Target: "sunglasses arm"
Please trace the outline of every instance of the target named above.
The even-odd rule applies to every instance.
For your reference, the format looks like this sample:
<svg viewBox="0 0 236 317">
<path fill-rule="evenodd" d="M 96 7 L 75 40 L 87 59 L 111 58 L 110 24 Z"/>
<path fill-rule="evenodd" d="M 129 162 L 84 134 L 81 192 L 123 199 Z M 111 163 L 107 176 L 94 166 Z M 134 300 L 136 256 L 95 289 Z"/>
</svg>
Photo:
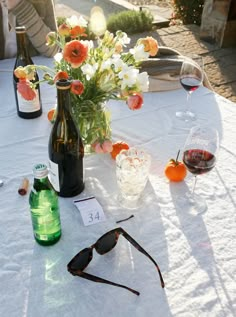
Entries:
<svg viewBox="0 0 236 317">
<path fill-rule="evenodd" d="M 145 255 L 153 262 L 156 267 L 157 268 L 160 279 L 161 284 L 162 288 L 166 287 L 160 270 L 158 265 L 152 257 L 137 243 L 124 229 L 120 228 L 121 230 L 122 235 L 139 251 Z"/>
<path fill-rule="evenodd" d="M 75 271 L 69 270 L 70 273 L 89 280 L 94 282 L 98 282 L 115 286 L 120 287 L 126 289 L 135 294 L 139 296 L 140 294 L 139 292 L 135 290 L 121 284 L 119 284 L 109 281 L 105 279 L 100 278 L 96 276 L 86 273 L 82 271 Z"/>
</svg>

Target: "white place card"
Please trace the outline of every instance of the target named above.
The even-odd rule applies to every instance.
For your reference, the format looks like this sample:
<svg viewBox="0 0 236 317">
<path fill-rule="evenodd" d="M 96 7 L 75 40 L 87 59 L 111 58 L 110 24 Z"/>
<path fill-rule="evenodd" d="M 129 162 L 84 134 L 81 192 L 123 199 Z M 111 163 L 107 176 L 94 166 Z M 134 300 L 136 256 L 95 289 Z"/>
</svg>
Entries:
<svg viewBox="0 0 236 317">
<path fill-rule="evenodd" d="M 84 225 L 87 226 L 95 224 L 101 222 L 105 221 L 106 219 L 102 206 L 99 203 L 95 197 L 86 197 L 88 198 L 77 199 L 79 200 L 74 200 L 74 203 L 80 212 Z"/>
</svg>

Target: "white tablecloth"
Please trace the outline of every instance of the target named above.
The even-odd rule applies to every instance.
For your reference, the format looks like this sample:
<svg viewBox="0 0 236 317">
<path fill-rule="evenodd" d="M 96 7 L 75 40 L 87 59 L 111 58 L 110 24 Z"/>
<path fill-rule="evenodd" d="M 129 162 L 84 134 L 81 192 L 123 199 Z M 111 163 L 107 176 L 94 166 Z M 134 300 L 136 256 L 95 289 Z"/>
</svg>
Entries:
<svg viewBox="0 0 236 317">
<path fill-rule="evenodd" d="M 41 247 L 34 241 L 28 201 L 28 196 L 20 196 L 17 191 L 23 177 L 28 177 L 32 183 L 32 167 L 36 162 L 48 163 L 48 138 L 52 126 L 47 119 L 47 110 L 54 106 L 56 89 L 45 84 L 41 85 L 41 91 L 44 111 L 41 117 L 31 120 L 22 119 L 17 116 L 12 84 L 12 72 L 14 60 L 0 61 L 0 177 L 4 182 L 4 186 L 0 188 L 0 316 L 19 317 L 34 317 L 115 316 L 132 317 L 141 316 L 158 317 L 179 316 L 184 317 L 235 316 L 236 308 L 236 250 L 235 246 L 236 234 L 236 178 L 234 165 L 236 158 L 236 105 L 204 88 L 199 88 L 192 96 L 192 105 L 198 116 L 198 123 L 211 125 L 218 128 L 220 135 L 220 151 L 216 167 L 209 173 L 198 177 L 196 192 L 207 200 L 208 208 L 206 213 L 195 216 L 189 213 L 188 205 L 181 209 L 176 204 L 176 198 L 192 188 L 193 177 L 190 173 L 185 181 L 180 183 L 169 183 L 163 174 L 164 166 L 182 147 L 188 131 L 181 128 L 182 123 L 175 121 L 175 110 L 185 107 L 186 95 L 182 89 L 170 92 L 145 94 L 145 103 L 141 110 L 133 112 L 122 102 L 108 102 L 112 113 L 112 129 L 113 140 L 122 140 L 145 149 L 152 155 L 152 163 L 149 180 L 143 196 L 143 204 L 139 209 L 132 211 L 121 208 L 116 201 L 117 187 L 115 175 L 115 163 L 109 155 L 91 155 L 84 159 L 86 188 L 83 195 L 94 194 L 103 207 L 107 221 L 87 227 L 83 225 L 79 212 L 73 204 L 73 198 L 64 199 L 60 197 L 60 207 L 63 236 L 56 245 L 49 247 Z M 116 247 L 106 255 L 100 256 L 94 251 L 93 258 L 86 272 L 123 284 L 140 291 L 139 297 L 123 289 L 103 284 L 96 283 L 73 276 L 67 272 L 67 264 L 74 255 L 82 249 L 91 245 L 104 233 L 118 226 L 115 221 L 130 216 L 132 212 L 135 217 L 120 225 L 150 253 L 160 266 L 166 285 L 165 290 L 161 288 L 158 275 L 153 263 L 131 245 L 121 236 Z M 34 59 L 36 63 L 51 63 L 51 59 L 39 58 Z"/>
</svg>

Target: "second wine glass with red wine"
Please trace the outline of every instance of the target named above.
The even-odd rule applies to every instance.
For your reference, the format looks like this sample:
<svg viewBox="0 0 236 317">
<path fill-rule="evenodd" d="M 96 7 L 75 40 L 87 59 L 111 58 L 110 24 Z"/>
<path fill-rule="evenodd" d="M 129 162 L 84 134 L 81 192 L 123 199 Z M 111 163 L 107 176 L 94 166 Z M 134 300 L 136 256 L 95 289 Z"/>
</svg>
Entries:
<svg viewBox="0 0 236 317">
<path fill-rule="evenodd" d="M 207 173 L 213 169 L 216 163 L 216 160 L 219 148 L 219 137 L 218 132 L 215 128 L 207 127 L 196 126 L 191 129 L 189 134 L 186 140 L 183 151 L 183 161 L 189 172 L 195 176 L 194 181 L 194 185 L 191 193 L 190 193 L 183 199 L 186 199 L 185 203 L 187 204 L 192 212 L 197 214 L 206 211 L 207 207 L 206 200 L 205 202 L 204 198 L 196 194 L 195 195 L 195 191 L 197 176 Z"/>
<path fill-rule="evenodd" d="M 187 58 L 183 61 L 180 73 L 180 83 L 187 93 L 187 98 L 186 109 L 181 111 L 176 111 L 176 116 L 177 118 L 186 122 L 190 122 L 196 120 L 196 114 L 191 109 L 191 94 L 202 84 L 203 80 L 203 73 L 202 66 L 203 62 L 201 57 L 196 57 L 192 58 Z"/>
</svg>

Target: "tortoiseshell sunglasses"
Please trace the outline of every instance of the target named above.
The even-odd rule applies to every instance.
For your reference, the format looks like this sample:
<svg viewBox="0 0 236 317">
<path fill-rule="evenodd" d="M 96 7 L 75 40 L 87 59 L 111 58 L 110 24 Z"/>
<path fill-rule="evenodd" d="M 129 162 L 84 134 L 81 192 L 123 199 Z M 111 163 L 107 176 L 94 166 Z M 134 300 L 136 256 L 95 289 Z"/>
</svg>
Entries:
<svg viewBox="0 0 236 317">
<path fill-rule="evenodd" d="M 81 251 L 68 263 L 67 267 L 69 272 L 73 275 L 77 276 L 93 281 L 107 284 L 127 289 L 128 290 L 137 295 L 139 295 L 139 292 L 126 286 L 112 282 L 96 276 L 83 272 L 83 271 L 89 264 L 93 257 L 93 249 L 95 248 L 98 254 L 102 255 L 110 251 L 116 246 L 118 239 L 121 233 L 138 251 L 139 251 L 145 255 L 153 262 L 157 269 L 159 276 L 162 288 L 165 286 L 160 269 L 156 262 L 128 233 L 120 227 L 110 231 L 106 233 L 98 239 L 96 243 L 92 245 L 88 248 L 86 248 Z"/>
</svg>

